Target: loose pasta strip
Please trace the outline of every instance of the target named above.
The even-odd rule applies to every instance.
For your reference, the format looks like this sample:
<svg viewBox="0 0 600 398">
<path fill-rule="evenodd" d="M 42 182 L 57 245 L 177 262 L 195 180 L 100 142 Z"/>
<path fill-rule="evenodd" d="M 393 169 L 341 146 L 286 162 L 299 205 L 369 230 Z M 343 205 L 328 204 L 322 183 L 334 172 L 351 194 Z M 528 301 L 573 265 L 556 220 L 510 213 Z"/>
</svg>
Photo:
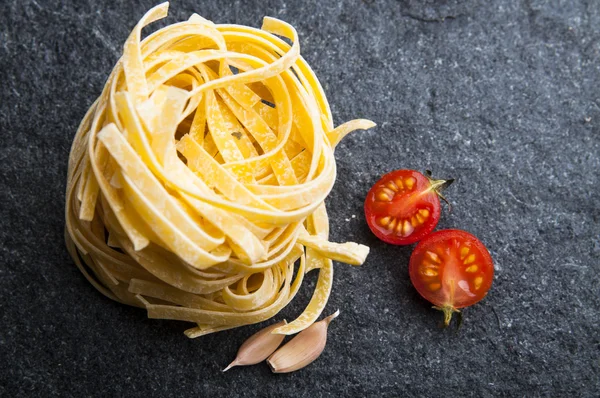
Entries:
<svg viewBox="0 0 600 398">
<path fill-rule="evenodd" d="M 330 109 L 319 81 L 301 55 L 296 29 L 274 18 L 264 18 L 262 30 L 236 25 L 217 25 L 195 14 L 187 21 L 169 25 L 141 40 L 142 27 L 167 15 L 167 2 L 150 10 L 135 27 L 124 45 L 123 56 L 109 77 L 105 87 L 80 124 L 71 149 L 67 184 L 66 235 L 68 251 L 83 274 L 97 289 L 111 299 L 147 309 L 149 317 L 189 321 L 198 325 L 185 332 L 190 338 L 259 322 L 273 317 L 292 300 L 300 288 L 306 271 L 319 270 L 318 282 L 309 305 L 298 318 L 275 333 L 293 334 L 311 325 L 325 308 L 333 282 L 333 260 L 358 265 L 365 261 L 369 248 L 355 243 L 329 243 L 329 222 L 324 203 L 336 179 L 334 148 L 343 137 L 354 130 L 374 127 L 374 123 L 358 118 L 334 129 Z M 290 39 L 291 45 L 275 35 Z"/>
</svg>

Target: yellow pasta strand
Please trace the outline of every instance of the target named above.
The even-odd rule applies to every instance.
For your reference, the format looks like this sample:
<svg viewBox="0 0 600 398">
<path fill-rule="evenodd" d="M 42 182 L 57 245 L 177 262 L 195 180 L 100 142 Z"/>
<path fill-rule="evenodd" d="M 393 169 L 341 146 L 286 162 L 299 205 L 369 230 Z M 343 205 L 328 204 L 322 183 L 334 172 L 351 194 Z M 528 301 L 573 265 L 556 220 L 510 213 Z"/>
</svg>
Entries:
<svg viewBox="0 0 600 398">
<path fill-rule="evenodd" d="M 167 15 L 168 2 L 147 11 L 125 42 L 122 58 L 113 70 L 100 97 L 93 103 L 77 130 L 70 153 L 67 189 L 65 240 L 75 263 L 92 285 L 109 298 L 146 309 L 149 317 L 189 321 L 198 325 L 184 332 L 191 338 L 268 320 L 286 306 L 300 289 L 306 271 L 318 270 L 319 275 L 313 298 L 303 313 L 294 321 L 274 331 L 283 334 L 296 333 L 311 325 L 323 311 L 332 288 L 334 260 L 356 265 L 364 263 L 369 249 L 357 243 L 329 243 L 329 223 L 324 202 L 336 179 L 334 147 L 350 131 L 371 128 L 376 124 L 359 118 L 334 128 L 330 109 L 320 83 L 300 53 L 297 31 L 289 24 L 273 18 L 264 18 L 262 29 L 212 23 L 195 14 L 189 20 L 162 28 L 141 41 L 141 28 Z M 290 39 L 291 45 L 275 35 Z"/>
</svg>

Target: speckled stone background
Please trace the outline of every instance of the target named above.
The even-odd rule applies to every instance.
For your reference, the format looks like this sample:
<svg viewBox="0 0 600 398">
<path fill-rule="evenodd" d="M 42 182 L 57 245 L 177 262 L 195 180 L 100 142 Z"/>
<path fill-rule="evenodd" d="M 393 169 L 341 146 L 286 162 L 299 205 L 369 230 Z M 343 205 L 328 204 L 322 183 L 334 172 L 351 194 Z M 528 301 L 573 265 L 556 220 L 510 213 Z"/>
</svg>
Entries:
<svg viewBox="0 0 600 398">
<path fill-rule="evenodd" d="M 600 391 L 600 61 L 600 2 L 596 0 L 458 1 L 173 1 L 169 18 L 156 26 L 185 19 L 194 11 L 216 22 L 259 26 L 265 14 L 292 22 L 300 34 L 302 52 L 324 85 L 337 124 L 359 116 L 377 121 L 379 127 L 347 137 L 337 149 L 338 181 L 327 203 L 331 217 L 332 239 L 358 241 L 372 247 L 367 263 L 358 269 L 338 263 L 328 314 L 339 308 L 343 314 L 331 326 L 328 345 L 321 358 L 305 370 L 289 375 L 272 375 L 265 364 L 221 373 L 244 339 L 260 327 L 253 326 L 189 341 L 182 333 L 188 323 L 148 320 L 143 311 L 112 302 L 95 291 L 71 262 L 63 243 L 64 191 L 68 151 L 78 123 L 101 90 L 129 32 L 153 1 L 85 1 L 3 0 L 0 7 L 0 396 L 17 396 L 380 396 L 479 397 L 502 396 L 596 397 Z M 492 291 L 483 302 L 465 311 L 465 323 L 460 333 L 437 328 L 440 315 L 413 290 L 406 271 L 411 248 L 386 246 L 371 235 L 362 216 L 362 199 L 380 174 L 397 168 L 433 169 L 438 176 L 459 178 L 447 194 L 455 209 L 445 212 L 438 228 L 458 227 L 476 234 L 490 250 L 497 267 Z M 311 274 L 296 300 L 278 316 L 293 319 L 307 304 L 316 278 Z"/>
</svg>

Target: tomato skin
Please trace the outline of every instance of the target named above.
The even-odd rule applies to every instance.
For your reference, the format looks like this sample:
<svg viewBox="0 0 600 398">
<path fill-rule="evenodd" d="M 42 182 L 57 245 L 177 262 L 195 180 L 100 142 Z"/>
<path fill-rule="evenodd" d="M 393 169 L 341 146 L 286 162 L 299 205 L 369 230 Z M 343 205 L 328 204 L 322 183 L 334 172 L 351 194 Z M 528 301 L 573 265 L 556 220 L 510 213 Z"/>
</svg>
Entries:
<svg viewBox="0 0 600 398">
<path fill-rule="evenodd" d="M 440 203 L 437 192 L 431 188 L 431 181 L 418 171 L 410 170 L 397 170 L 386 174 L 370 189 L 366 197 L 364 205 L 365 216 L 369 227 L 376 236 L 385 242 L 396 245 L 409 245 L 418 241 L 432 232 L 438 223 L 441 214 Z M 388 225 L 382 225 L 387 217 Z M 380 199 L 384 197 L 390 198 L 391 200 Z"/>
<path fill-rule="evenodd" d="M 409 267 L 410 279 L 420 295 L 445 313 L 445 323 L 448 324 L 452 313 L 458 309 L 473 305 L 483 299 L 487 294 L 492 285 L 494 272 L 493 260 L 483 243 L 470 233 L 460 230 L 450 229 L 435 232 L 424 239 L 416 246 L 410 258 Z"/>
</svg>

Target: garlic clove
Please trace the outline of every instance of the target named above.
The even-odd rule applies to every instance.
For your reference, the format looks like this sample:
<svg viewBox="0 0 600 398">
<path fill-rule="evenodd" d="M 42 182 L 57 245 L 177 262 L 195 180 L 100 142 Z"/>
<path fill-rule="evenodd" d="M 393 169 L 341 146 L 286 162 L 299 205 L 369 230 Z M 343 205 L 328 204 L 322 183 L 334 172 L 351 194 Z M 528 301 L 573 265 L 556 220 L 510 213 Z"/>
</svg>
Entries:
<svg viewBox="0 0 600 398">
<path fill-rule="evenodd" d="M 327 339 L 327 332 L 329 323 L 339 315 L 339 310 L 321 321 L 315 323 L 301 332 L 295 337 L 269 357 L 267 361 L 271 369 L 275 373 L 289 373 L 300 369 L 308 365 L 318 358 L 324 350 Z"/>
<path fill-rule="evenodd" d="M 238 350 L 237 355 L 233 362 L 226 367 L 223 371 L 224 372 L 235 366 L 243 366 L 256 364 L 264 360 L 276 350 L 282 342 L 286 335 L 278 335 L 270 333 L 276 328 L 287 324 L 288 323 L 284 320 L 280 322 L 267 327 L 259 331 L 246 340 L 240 347 Z"/>
</svg>

